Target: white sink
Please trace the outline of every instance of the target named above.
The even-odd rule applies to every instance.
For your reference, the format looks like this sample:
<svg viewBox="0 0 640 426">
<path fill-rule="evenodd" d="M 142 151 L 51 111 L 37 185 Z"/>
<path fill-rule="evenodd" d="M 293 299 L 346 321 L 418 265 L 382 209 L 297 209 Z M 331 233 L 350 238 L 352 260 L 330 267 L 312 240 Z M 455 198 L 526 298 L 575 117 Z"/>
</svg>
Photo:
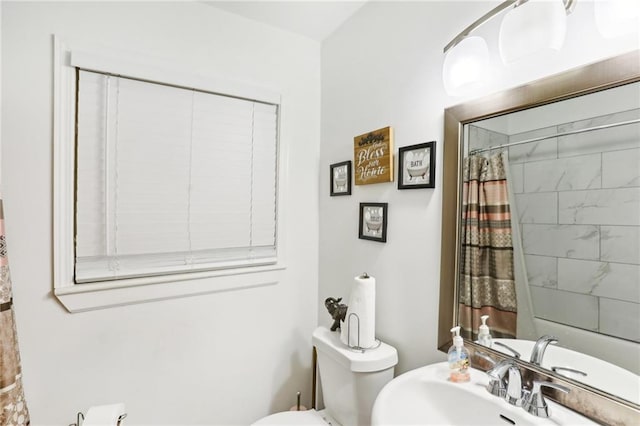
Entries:
<svg viewBox="0 0 640 426">
<path fill-rule="evenodd" d="M 540 418 L 527 413 L 521 408 L 510 405 L 501 398 L 491 395 L 485 388 L 488 378 L 485 372 L 471 368 L 471 381 L 466 383 L 453 383 L 448 380 L 449 372 L 448 364 L 444 362 L 430 365 L 410 371 L 395 378 L 382 389 L 374 404 L 372 412 L 372 426 L 403 425 L 487 425 L 495 426 L 562 425 L 597 425 L 590 420 L 548 399 L 550 418 Z"/>
<path fill-rule="evenodd" d="M 556 373 L 621 397 L 636 404 L 640 404 L 640 376 L 613 364 L 591 356 L 555 345 L 548 345 L 542 360 L 542 367 L 551 370 L 553 366 L 572 369 L 586 373 L 586 376 L 566 370 L 560 370 Z M 521 339 L 506 339 L 500 338 L 493 341 L 503 343 L 521 353 L 521 360 L 529 361 L 531 352 L 535 342 Z M 510 351 L 498 345 L 493 345 L 492 349 L 511 355 Z"/>
</svg>

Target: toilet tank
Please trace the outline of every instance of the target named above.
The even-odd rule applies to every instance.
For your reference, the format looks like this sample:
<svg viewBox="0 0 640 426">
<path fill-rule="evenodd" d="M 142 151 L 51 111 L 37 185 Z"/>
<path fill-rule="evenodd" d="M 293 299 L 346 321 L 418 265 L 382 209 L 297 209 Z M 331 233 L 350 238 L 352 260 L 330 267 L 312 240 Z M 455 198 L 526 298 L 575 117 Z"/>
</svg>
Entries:
<svg viewBox="0 0 640 426">
<path fill-rule="evenodd" d="M 329 415 L 343 426 L 352 426 L 369 425 L 372 408 L 376 398 L 382 387 L 392 379 L 394 374 L 394 368 L 397 363 L 397 352 L 395 348 L 384 343 L 375 349 L 368 350 L 364 352 L 354 351 L 342 343 L 339 338 L 339 332 L 331 332 L 327 327 L 318 327 L 313 334 L 313 344 L 316 348 L 318 357 L 318 366 L 325 407 Z"/>
</svg>

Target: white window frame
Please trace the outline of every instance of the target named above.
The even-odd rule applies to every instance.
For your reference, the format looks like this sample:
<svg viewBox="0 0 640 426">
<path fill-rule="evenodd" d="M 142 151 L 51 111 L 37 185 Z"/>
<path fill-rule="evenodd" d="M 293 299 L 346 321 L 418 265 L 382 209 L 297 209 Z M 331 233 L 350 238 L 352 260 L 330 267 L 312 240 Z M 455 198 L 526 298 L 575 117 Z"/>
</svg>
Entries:
<svg viewBox="0 0 640 426">
<path fill-rule="evenodd" d="M 277 207 L 277 231 L 276 235 L 277 263 L 270 265 L 174 274 L 149 277 L 124 279 L 94 283 L 75 284 L 74 273 L 75 160 L 76 68 L 118 75 L 260 101 L 279 105 L 278 122 L 282 113 L 281 96 L 274 91 L 231 81 L 189 74 L 173 69 L 154 59 L 137 55 L 134 60 L 123 53 L 71 48 L 54 35 L 54 126 L 53 137 L 54 165 L 53 226 L 54 294 L 69 312 L 80 312 L 97 309 L 242 288 L 274 285 L 280 281 L 286 267 L 285 231 L 286 227 L 284 185 L 286 181 L 286 147 L 278 135 Z"/>
</svg>

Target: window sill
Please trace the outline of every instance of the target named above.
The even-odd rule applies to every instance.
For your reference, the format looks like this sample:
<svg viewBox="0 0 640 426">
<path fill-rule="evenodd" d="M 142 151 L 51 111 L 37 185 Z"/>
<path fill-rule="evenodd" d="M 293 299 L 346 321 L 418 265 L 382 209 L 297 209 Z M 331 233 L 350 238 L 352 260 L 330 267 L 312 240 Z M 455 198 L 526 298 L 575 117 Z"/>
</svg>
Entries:
<svg viewBox="0 0 640 426">
<path fill-rule="evenodd" d="M 239 289 L 276 285 L 281 279 L 285 268 L 282 264 L 268 266 L 230 270 L 171 275 L 149 278 L 141 278 L 98 283 L 70 285 L 54 288 L 54 295 L 70 313 L 76 313 L 141 303 L 206 294 Z"/>
</svg>

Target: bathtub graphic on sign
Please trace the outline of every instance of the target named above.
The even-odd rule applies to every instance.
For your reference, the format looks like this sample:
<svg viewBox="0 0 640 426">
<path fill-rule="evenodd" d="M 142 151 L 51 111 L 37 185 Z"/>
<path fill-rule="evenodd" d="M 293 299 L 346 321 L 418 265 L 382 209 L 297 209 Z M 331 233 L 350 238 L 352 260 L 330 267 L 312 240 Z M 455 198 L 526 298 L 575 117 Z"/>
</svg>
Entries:
<svg viewBox="0 0 640 426">
<path fill-rule="evenodd" d="M 425 158 L 428 154 L 428 152 L 420 152 L 416 153 L 409 153 L 406 159 L 406 163 L 405 167 L 409 177 L 409 181 L 410 183 L 413 179 L 425 181 L 428 181 L 429 165 L 426 158 Z"/>
<path fill-rule="evenodd" d="M 365 213 L 365 224 L 367 233 L 376 236 L 380 231 L 383 223 L 382 208 L 376 208 L 371 210 L 370 210 Z"/>
<path fill-rule="evenodd" d="M 342 166 L 342 167 L 334 169 L 334 184 L 335 182 L 334 190 L 337 192 L 342 192 L 346 190 L 347 178 L 347 173 L 346 166 Z"/>
</svg>

